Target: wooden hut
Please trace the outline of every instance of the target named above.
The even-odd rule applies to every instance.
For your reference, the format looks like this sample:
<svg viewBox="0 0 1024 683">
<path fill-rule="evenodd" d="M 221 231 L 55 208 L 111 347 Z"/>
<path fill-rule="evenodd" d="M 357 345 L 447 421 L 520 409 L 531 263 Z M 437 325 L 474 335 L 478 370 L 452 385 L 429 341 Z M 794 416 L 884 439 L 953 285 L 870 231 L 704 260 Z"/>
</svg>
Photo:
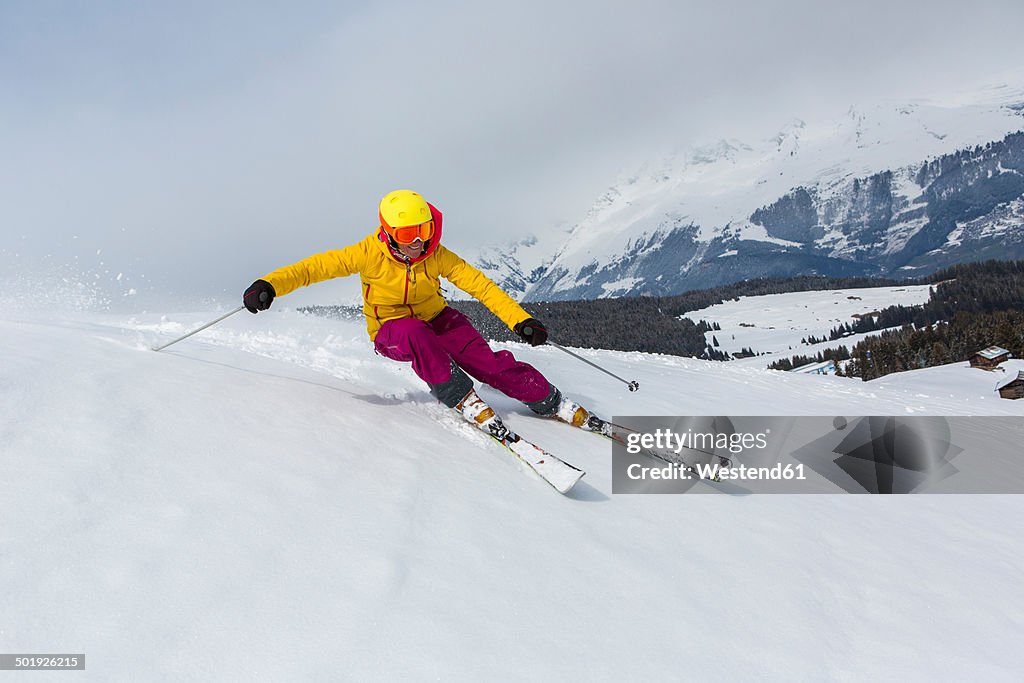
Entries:
<svg viewBox="0 0 1024 683">
<path fill-rule="evenodd" d="M 998 391 L 1001 397 L 1007 399 L 1019 399 L 1024 398 L 1024 371 L 1019 371 L 1016 377 L 998 387 Z"/>
<path fill-rule="evenodd" d="M 969 362 L 971 368 L 980 368 L 990 370 L 995 368 L 1001 363 L 1010 358 L 1010 351 L 997 346 L 991 346 L 987 348 L 977 352 L 970 358 Z"/>
</svg>

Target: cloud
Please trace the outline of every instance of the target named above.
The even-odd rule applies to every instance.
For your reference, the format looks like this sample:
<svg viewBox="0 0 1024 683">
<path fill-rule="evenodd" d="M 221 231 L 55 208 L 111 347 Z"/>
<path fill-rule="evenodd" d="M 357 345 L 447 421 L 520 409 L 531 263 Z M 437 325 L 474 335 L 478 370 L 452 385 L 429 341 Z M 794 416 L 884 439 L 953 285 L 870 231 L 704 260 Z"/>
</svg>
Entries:
<svg viewBox="0 0 1024 683">
<path fill-rule="evenodd" d="M 352 242 L 373 228 L 378 197 L 398 186 L 418 189 L 445 210 L 451 247 L 493 243 L 577 220 L 618 173 L 675 146 L 720 137 L 768 136 L 792 117 L 827 115 L 869 98 L 917 97 L 954 90 L 1021 63 L 1024 51 L 1014 33 L 1024 15 L 1020 2 L 780 2 L 528 2 L 516 3 L 308 3 L 296 8 L 257 3 L 88 3 L 59 13 L 35 3 L 6 3 L 0 11 L 0 138 L 6 157 L 0 169 L 0 218 L 5 226 L 0 258 L 27 268 L 49 253 L 57 261 L 102 250 L 112 269 L 146 275 L 153 286 L 191 297 L 233 295 L 258 275 L 306 255 Z"/>
</svg>

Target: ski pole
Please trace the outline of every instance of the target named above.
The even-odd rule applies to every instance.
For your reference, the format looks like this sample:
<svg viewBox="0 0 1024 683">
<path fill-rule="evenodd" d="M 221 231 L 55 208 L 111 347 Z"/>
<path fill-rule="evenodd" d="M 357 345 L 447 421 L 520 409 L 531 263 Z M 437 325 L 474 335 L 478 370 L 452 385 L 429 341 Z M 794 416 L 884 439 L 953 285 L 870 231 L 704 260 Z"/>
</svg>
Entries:
<svg viewBox="0 0 1024 683">
<path fill-rule="evenodd" d="M 600 366 L 584 358 L 562 346 L 548 339 L 547 343 L 552 345 L 566 353 L 626 384 L 630 392 L 638 391 L 639 385 L 637 381 L 628 381 L 620 377 Z"/>
<path fill-rule="evenodd" d="M 197 333 L 204 330 L 209 327 L 244 309 L 244 305 L 237 308 L 214 320 L 180 337 L 161 346 L 153 348 L 153 351 L 160 351 Z"/>
</svg>

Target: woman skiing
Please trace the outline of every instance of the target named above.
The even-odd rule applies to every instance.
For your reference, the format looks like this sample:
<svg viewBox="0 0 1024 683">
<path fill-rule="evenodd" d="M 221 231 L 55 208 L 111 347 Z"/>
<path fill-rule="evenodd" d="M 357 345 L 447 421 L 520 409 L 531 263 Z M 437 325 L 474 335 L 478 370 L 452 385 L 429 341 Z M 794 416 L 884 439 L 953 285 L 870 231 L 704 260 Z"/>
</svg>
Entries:
<svg viewBox="0 0 1024 683">
<path fill-rule="evenodd" d="M 440 291 L 441 276 L 480 301 L 525 341 L 536 347 L 546 342 L 547 329 L 486 276 L 441 244 L 443 214 L 416 192 L 399 189 L 386 195 L 379 204 L 379 228 L 349 247 L 317 254 L 272 272 L 255 281 L 243 294 L 243 304 L 252 314 L 269 308 L 274 298 L 314 283 L 359 273 L 362 285 L 363 307 L 368 333 L 378 354 L 400 362 L 411 362 L 414 372 L 428 384 L 432 396 L 496 438 L 503 439 L 507 431 L 498 415 L 476 394 L 471 376 L 524 403 L 539 416 L 553 417 L 585 429 L 591 428 L 589 412 L 566 398 L 535 367 L 516 359 L 509 350 L 494 352 L 464 314 L 448 306 Z"/>
</svg>

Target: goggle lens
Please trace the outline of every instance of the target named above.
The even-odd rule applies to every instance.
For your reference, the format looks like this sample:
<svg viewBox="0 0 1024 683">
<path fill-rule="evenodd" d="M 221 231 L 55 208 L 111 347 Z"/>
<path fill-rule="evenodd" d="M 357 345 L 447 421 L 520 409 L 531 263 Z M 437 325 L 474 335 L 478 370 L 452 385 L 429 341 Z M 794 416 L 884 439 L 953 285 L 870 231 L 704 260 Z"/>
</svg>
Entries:
<svg viewBox="0 0 1024 683">
<path fill-rule="evenodd" d="M 425 242 L 433 237 L 435 228 L 434 220 L 430 220 L 421 224 L 394 228 L 392 234 L 393 238 L 400 244 L 410 244 L 419 239 Z"/>
</svg>

